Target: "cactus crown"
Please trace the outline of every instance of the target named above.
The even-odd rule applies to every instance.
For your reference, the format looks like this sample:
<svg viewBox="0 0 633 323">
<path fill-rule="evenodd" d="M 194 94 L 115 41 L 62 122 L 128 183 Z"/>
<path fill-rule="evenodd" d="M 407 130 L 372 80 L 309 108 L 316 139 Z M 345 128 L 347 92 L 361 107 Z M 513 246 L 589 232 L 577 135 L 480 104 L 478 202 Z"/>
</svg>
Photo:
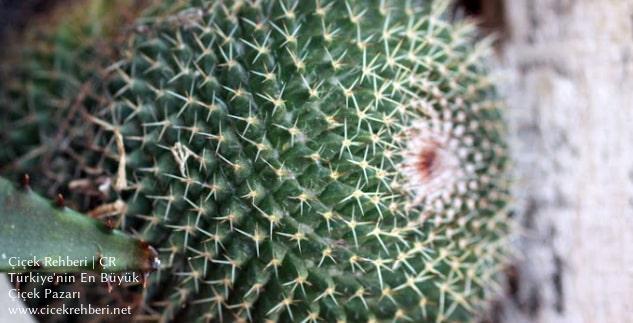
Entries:
<svg viewBox="0 0 633 323">
<path fill-rule="evenodd" d="M 207 321 L 381 321 L 466 320 L 480 304 L 502 259 L 506 227 L 505 148 L 496 97 L 481 60 L 488 47 L 473 45 L 471 24 L 449 24 L 445 17 L 446 1 L 200 1 L 192 0 L 163 5 L 140 19 L 118 62 L 108 67 L 112 74 L 107 108 L 95 109 L 88 119 L 105 131 L 98 136 L 101 166 L 112 170 L 115 189 L 128 204 L 123 226 L 160 248 L 162 266 L 144 297 L 148 310 L 166 320 Z"/>
</svg>

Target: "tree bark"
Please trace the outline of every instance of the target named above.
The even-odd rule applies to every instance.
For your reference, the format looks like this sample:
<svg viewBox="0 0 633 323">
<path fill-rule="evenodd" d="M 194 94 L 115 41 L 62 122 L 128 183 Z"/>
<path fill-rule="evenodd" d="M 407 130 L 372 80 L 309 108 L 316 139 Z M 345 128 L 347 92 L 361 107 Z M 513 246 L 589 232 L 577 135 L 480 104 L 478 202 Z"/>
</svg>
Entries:
<svg viewBox="0 0 633 323">
<path fill-rule="evenodd" d="M 508 106 L 507 116 L 510 124 L 511 145 L 515 166 L 515 192 L 518 220 L 523 232 L 516 243 L 518 254 L 508 296 L 497 310 L 497 321 L 505 322 L 631 322 L 633 314 L 633 0 L 505 0 L 506 39 L 501 46 L 498 72 Z"/>
</svg>

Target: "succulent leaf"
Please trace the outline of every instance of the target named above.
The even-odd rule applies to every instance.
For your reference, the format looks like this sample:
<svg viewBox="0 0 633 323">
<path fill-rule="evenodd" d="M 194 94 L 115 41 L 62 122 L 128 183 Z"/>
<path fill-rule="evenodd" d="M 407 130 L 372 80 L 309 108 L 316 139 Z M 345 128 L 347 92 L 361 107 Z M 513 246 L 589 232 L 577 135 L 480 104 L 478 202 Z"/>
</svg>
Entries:
<svg viewBox="0 0 633 323">
<path fill-rule="evenodd" d="M 64 273 L 92 271 L 103 272 L 152 272 L 158 264 L 155 252 L 149 245 L 133 238 L 123 232 L 109 228 L 101 222 L 50 201 L 36 194 L 28 187 L 22 190 L 16 188 L 6 179 L 0 178 L 0 238 L 0 272 L 20 272 L 31 271 Z M 32 261 L 28 266 L 19 265 L 27 263 L 17 261 Z"/>
</svg>

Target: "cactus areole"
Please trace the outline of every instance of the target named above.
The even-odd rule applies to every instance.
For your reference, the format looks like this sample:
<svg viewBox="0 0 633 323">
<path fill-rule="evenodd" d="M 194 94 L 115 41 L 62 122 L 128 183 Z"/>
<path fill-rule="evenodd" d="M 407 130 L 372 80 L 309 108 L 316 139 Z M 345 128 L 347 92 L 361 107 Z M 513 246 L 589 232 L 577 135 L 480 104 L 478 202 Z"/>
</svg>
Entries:
<svg viewBox="0 0 633 323">
<path fill-rule="evenodd" d="M 507 224 L 506 151 L 498 100 L 483 63 L 488 44 L 476 42 L 472 24 L 447 21 L 445 1 L 329 1 L 325 0 L 191 1 L 160 7 L 139 18 L 121 50 L 120 59 L 108 66 L 107 103 L 96 106 L 85 119 L 101 132 L 94 140 L 105 156 L 117 197 L 125 201 L 124 229 L 136 231 L 160 252 L 161 266 L 148 285 L 144 301 L 147 314 L 166 321 L 190 322 L 241 321 L 267 322 L 468 321 L 483 307 L 506 253 Z"/>
</svg>

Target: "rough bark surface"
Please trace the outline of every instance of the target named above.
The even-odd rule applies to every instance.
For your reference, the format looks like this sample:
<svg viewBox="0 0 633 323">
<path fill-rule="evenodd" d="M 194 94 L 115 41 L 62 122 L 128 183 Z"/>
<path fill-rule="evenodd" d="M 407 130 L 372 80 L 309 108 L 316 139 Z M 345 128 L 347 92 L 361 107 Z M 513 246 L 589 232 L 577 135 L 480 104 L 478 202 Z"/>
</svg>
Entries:
<svg viewBox="0 0 633 323">
<path fill-rule="evenodd" d="M 502 300 L 497 312 L 497 322 L 630 322 L 633 313 L 633 0 L 505 0 L 506 23 L 505 40 L 500 49 L 499 75 L 506 94 L 516 174 L 517 215 L 523 231 L 517 245 L 520 256 L 510 273 L 512 277 L 507 299 Z"/>
</svg>

